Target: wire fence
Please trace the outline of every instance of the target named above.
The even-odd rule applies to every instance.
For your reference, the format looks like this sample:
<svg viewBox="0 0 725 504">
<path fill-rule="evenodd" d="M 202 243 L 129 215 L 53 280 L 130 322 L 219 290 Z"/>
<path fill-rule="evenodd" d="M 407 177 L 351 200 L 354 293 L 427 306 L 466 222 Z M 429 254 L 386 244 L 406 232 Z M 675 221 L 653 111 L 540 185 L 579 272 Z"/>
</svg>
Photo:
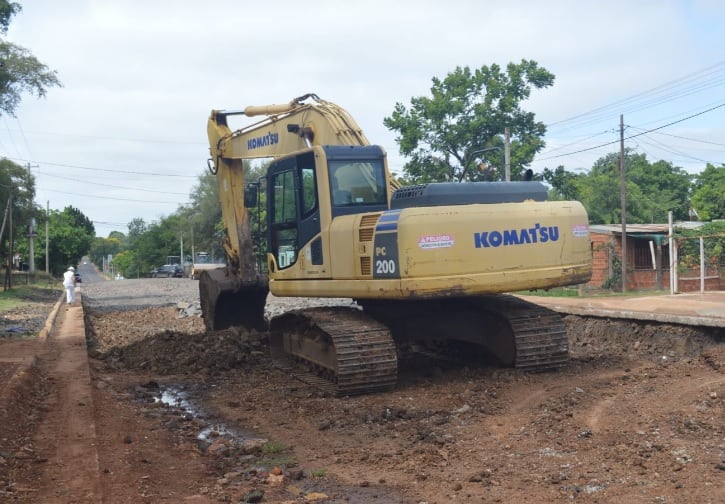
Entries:
<svg viewBox="0 0 725 504">
<path fill-rule="evenodd" d="M 675 252 L 671 262 L 673 279 L 673 287 L 676 292 L 684 292 L 722 290 L 725 286 L 725 234 L 714 234 L 716 235 L 692 236 L 679 236 L 674 240 Z"/>
</svg>

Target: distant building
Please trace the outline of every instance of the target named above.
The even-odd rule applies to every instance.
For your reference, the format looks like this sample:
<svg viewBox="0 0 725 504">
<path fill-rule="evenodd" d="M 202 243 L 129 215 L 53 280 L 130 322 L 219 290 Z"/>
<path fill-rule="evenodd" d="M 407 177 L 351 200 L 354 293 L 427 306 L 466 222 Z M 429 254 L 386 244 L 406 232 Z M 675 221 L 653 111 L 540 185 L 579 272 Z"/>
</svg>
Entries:
<svg viewBox="0 0 725 504">
<path fill-rule="evenodd" d="M 645 290 L 669 290 L 671 263 L 668 237 L 669 229 L 668 224 L 626 224 L 627 240 L 627 291 Z M 617 278 L 621 275 L 622 231 L 620 223 L 610 225 L 589 225 L 593 251 L 593 266 L 592 279 L 584 288 L 588 290 L 609 289 L 620 290 L 621 286 L 611 285 L 612 279 Z M 699 291 L 701 286 L 699 265 L 693 268 L 686 268 L 682 266 L 678 269 L 678 292 L 686 292 Z M 721 279 L 721 269 L 718 264 L 716 269 L 707 269 L 705 276 L 705 290 L 721 290 L 725 287 Z M 676 223 L 675 228 L 698 229 L 703 223 L 690 221 Z"/>
</svg>

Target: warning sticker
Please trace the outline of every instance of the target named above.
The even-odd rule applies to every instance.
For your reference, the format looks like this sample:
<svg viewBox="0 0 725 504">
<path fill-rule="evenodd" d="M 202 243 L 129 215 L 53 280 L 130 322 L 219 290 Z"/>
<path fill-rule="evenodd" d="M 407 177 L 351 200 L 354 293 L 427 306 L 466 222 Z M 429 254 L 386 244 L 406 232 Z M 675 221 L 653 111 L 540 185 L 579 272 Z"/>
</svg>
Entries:
<svg viewBox="0 0 725 504">
<path fill-rule="evenodd" d="M 576 237 L 586 237 L 589 235 L 588 226 L 586 225 L 574 225 L 573 230 L 573 236 Z"/>
<path fill-rule="evenodd" d="M 442 235 L 429 235 L 423 236 L 419 239 L 418 244 L 419 248 L 424 249 L 451 248 L 454 244 L 454 238 L 450 235 L 444 234 Z"/>
</svg>

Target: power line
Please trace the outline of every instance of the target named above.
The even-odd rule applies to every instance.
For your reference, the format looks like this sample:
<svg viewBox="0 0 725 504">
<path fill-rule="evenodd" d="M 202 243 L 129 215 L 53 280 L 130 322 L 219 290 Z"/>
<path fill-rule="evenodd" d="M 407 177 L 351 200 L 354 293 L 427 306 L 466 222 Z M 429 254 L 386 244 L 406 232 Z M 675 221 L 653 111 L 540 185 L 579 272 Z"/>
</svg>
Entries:
<svg viewBox="0 0 725 504">
<path fill-rule="evenodd" d="M 16 158 L 5 156 L 6 159 L 16 161 L 20 161 L 24 163 L 30 163 L 30 162 L 38 164 L 71 168 L 94 171 L 99 171 L 115 173 L 120 173 L 138 175 L 158 176 L 167 177 L 190 178 L 197 179 L 198 175 L 194 176 L 190 175 L 173 174 L 164 173 L 144 172 L 121 170 L 99 168 L 57 163 L 41 161 L 37 161 L 20 158 Z"/>
<path fill-rule="evenodd" d="M 38 131 L 30 131 L 31 134 L 41 135 L 63 137 L 84 138 L 96 140 L 107 140 L 133 142 L 143 143 L 164 144 L 195 145 L 208 146 L 208 143 L 196 141 L 180 140 L 154 139 L 144 138 L 122 137 L 77 134 L 67 133 L 61 133 Z M 8 132 L 13 131 L 8 128 Z"/>
<path fill-rule="evenodd" d="M 573 116 L 547 124 L 547 129 L 566 123 L 579 124 L 586 124 L 598 121 L 615 114 L 630 112 L 672 101 L 688 95 L 725 84 L 725 77 L 719 75 L 725 65 L 725 59 L 703 69 L 627 97 Z"/>
<path fill-rule="evenodd" d="M 625 138 L 627 140 L 668 127 L 715 110 L 725 106 L 725 102 L 718 105 L 692 115 L 668 123 Z M 567 153 L 537 159 L 537 161 L 543 161 L 572 155 L 593 150 L 615 144 L 619 142 L 619 140 L 616 140 L 601 144 L 591 147 Z"/>
<path fill-rule="evenodd" d="M 134 202 L 144 203 L 161 204 L 174 204 L 183 205 L 178 201 L 163 201 L 141 200 L 136 199 L 122 198 L 106 196 L 97 196 L 93 195 L 70 192 L 56 190 L 50 189 L 42 189 L 45 191 L 57 193 L 77 196 L 81 196 L 84 198 L 92 198 L 97 199 L 112 200 Z"/>
<path fill-rule="evenodd" d="M 654 132 L 657 134 L 690 141 L 713 145 L 723 147 L 725 147 L 725 144 L 709 141 L 698 139 L 691 138 L 683 136 L 665 133 L 663 132 Z"/>
<path fill-rule="evenodd" d="M 147 189 L 127 187 L 97 182 L 92 182 L 84 180 L 61 176 L 40 171 L 34 172 L 46 176 L 53 177 L 65 180 L 83 183 L 85 184 L 94 185 L 127 190 L 147 192 L 157 193 L 162 194 L 175 195 L 188 196 L 188 194 L 184 193 L 161 191 Z"/>
<path fill-rule="evenodd" d="M 646 138 L 646 143 L 654 147 L 674 155 L 679 156 L 692 160 L 703 162 L 703 163 L 718 164 L 717 162 L 711 161 L 696 157 L 673 148 L 667 145 L 665 145 L 650 136 L 650 135 L 647 134 L 639 139 L 644 142 Z"/>
</svg>

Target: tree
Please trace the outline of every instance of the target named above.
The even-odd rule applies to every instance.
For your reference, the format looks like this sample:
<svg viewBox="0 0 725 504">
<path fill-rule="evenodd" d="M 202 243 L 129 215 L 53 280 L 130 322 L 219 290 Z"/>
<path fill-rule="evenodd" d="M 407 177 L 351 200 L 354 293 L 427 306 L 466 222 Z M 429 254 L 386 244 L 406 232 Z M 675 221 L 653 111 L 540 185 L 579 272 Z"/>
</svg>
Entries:
<svg viewBox="0 0 725 504">
<path fill-rule="evenodd" d="M 543 180 L 549 184 L 552 188 L 549 192 L 549 199 L 556 200 L 580 200 L 580 192 L 581 180 L 585 175 L 578 174 L 566 171 L 563 166 L 559 166 L 553 170 L 548 168 L 544 168 L 542 176 Z"/>
<path fill-rule="evenodd" d="M 126 250 L 120 252 L 114 256 L 112 262 L 118 272 L 123 276 L 127 278 L 137 277 L 141 277 L 141 270 L 138 266 L 138 261 L 133 251 L 131 250 Z M 144 269 L 144 275 L 147 270 Z"/>
<path fill-rule="evenodd" d="M 667 222 L 668 212 L 672 210 L 675 220 L 684 220 L 688 219 L 689 201 L 689 194 L 692 177 L 683 169 L 675 166 L 670 162 L 661 160 L 652 163 L 648 162 L 645 154 L 634 154 L 628 157 L 627 172 L 627 179 L 638 187 L 641 192 L 639 196 L 635 193 L 628 200 L 628 205 L 632 204 L 636 221 L 642 223 Z"/>
<path fill-rule="evenodd" d="M 520 178 L 521 172 L 544 146 L 543 137 L 547 129 L 542 122 L 535 121 L 534 114 L 523 110 L 519 104 L 529 97 L 532 88 L 541 89 L 553 85 L 555 76 L 532 60 L 521 60 L 519 64 L 509 63 L 504 71 L 497 63 L 472 70 L 468 67 L 458 67 L 444 79 L 432 78 L 431 97 L 413 97 L 410 110 L 398 102 L 391 116 L 384 118 L 384 126 L 400 135 L 396 138 L 401 154 L 412 159 L 403 168 L 409 182 L 450 181 L 468 181 L 485 180 L 487 175 L 477 168 L 481 160 L 496 166 L 495 178 L 503 178 L 503 136 L 505 127 L 509 127 L 511 134 L 511 179 Z"/>
<path fill-rule="evenodd" d="M 705 169 L 700 174 L 696 176 L 693 186 L 692 197 L 691 201 L 693 207 L 699 215 L 699 219 L 705 221 L 717 219 L 725 219 L 725 164 L 718 167 L 708 163 Z"/>
<path fill-rule="evenodd" d="M 193 240 L 195 251 L 205 251 L 210 253 L 215 259 L 223 261 L 225 254 L 222 245 L 222 239 L 225 233 L 225 227 L 222 215 L 216 176 L 206 173 L 199 176 L 198 182 L 190 194 L 190 204 L 178 210 L 178 214 L 182 217 L 181 222 L 186 224 L 179 230 L 188 240 L 193 236 Z M 255 255 L 263 254 L 266 250 L 265 239 L 265 231 L 260 224 L 264 219 L 266 214 L 263 187 L 261 194 L 260 204 L 257 208 L 249 209 L 250 222 L 255 250 Z M 265 174 L 269 163 L 261 163 L 255 166 L 248 161 L 244 159 L 245 182 L 250 183 L 257 183 Z"/>
<path fill-rule="evenodd" d="M 18 3 L 1 0 L 0 3 L 0 31 L 2 34 L 6 34 L 8 29 L 11 18 L 22 9 Z"/>
<path fill-rule="evenodd" d="M 3 264 L 7 264 L 8 253 L 19 254 L 27 262 L 29 249 L 27 236 L 30 224 L 34 218 L 36 225 L 45 220 L 45 215 L 33 203 L 35 192 L 35 178 L 26 168 L 6 159 L 0 159 L 0 217 L 8 209 L 7 217 L 8 221 L 0 241 L 0 256 Z M 12 248 L 10 242 L 10 228 L 9 221 L 12 215 L 13 227 Z M 10 201 L 10 208 L 6 205 Z"/>
<path fill-rule="evenodd" d="M 208 172 L 199 176 L 197 184 L 193 187 L 190 197 L 190 204 L 178 210 L 186 224 L 180 231 L 184 236 L 189 245 L 193 245 L 195 251 L 206 251 L 214 257 L 225 257 L 221 243 L 220 233 L 221 215 L 221 206 L 218 194 L 218 187 L 216 177 Z"/>
<path fill-rule="evenodd" d="M 138 238 L 147 230 L 147 226 L 143 218 L 134 218 L 127 226 L 129 231 L 127 237 L 127 244 L 129 247 L 133 247 L 133 245 Z"/>
<path fill-rule="evenodd" d="M 109 236 L 109 238 L 95 237 L 89 254 L 93 262 L 99 265 L 104 264 L 104 260 L 109 256 L 114 256 L 121 251 L 123 247 L 122 240 L 116 236 L 114 237 Z"/>
<path fill-rule="evenodd" d="M 625 153 L 625 163 L 627 206 L 627 223 L 640 223 L 667 222 L 668 211 L 672 210 L 676 219 L 682 220 L 687 216 L 690 176 L 682 169 L 664 161 L 650 163 L 644 154 L 639 154 L 627 149 Z M 589 214 L 590 223 L 599 224 L 612 224 L 621 222 L 621 210 L 619 153 L 610 153 L 596 161 L 588 174 L 577 178 L 568 177 L 561 173 L 556 173 L 555 177 L 545 170 L 545 175 L 558 184 L 574 181 L 576 198 L 583 203 Z"/>
<path fill-rule="evenodd" d="M 54 86 L 62 86 L 55 71 L 49 70 L 47 66 L 39 62 L 27 49 L 11 43 L 6 40 L 0 40 L 0 110 L 12 116 L 21 100 L 21 93 L 27 92 L 38 97 L 44 97 L 48 88 Z M 12 17 L 22 9 L 18 3 L 0 0 L 0 31 L 5 35 Z"/>
<path fill-rule="evenodd" d="M 81 257 L 90 252 L 95 236 L 95 232 L 92 222 L 79 210 L 69 206 L 62 211 L 51 210 L 48 223 L 48 250 L 51 273 L 58 275 L 71 265 L 77 264 Z M 45 229 L 39 229 L 39 239 L 44 239 Z"/>
</svg>

